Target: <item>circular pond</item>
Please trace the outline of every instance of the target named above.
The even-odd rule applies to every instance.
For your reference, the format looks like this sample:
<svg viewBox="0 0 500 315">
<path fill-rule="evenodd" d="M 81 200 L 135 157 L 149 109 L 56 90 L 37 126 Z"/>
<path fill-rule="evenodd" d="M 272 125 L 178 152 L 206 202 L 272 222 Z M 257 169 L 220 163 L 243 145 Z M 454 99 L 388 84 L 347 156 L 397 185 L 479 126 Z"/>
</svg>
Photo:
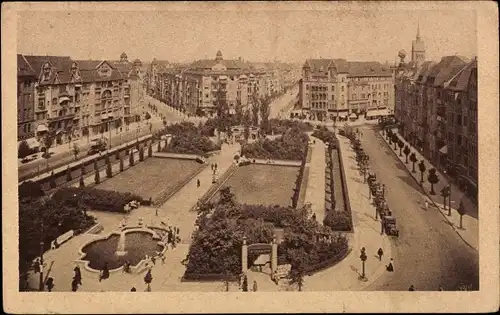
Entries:
<svg viewBox="0 0 500 315">
<path fill-rule="evenodd" d="M 132 266 L 136 265 L 147 256 L 155 256 L 156 252 L 163 251 L 164 247 L 158 244 L 158 240 L 153 239 L 152 233 L 141 231 L 135 231 L 124 233 L 125 241 L 123 253 L 117 254 L 120 238 L 120 234 L 112 234 L 109 238 L 92 242 L 82 248 L 82 252 L 86 255 L 81 260 L 89 261 L 89 267 L 98 270 L 102 269 L 106 261 L 110 270 L 123 266 L 126 261 L 129 261 Z"/>
</svg>

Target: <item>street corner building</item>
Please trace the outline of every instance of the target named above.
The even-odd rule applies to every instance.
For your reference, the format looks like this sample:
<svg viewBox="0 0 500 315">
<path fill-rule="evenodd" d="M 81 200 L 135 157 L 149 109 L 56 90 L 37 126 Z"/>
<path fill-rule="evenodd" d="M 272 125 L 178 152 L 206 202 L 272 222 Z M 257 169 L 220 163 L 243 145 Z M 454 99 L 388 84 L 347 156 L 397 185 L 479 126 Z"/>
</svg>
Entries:
<svg viewBox="0 0 500 315">
<path fill-rule="evenodd" d="M 124 52 L 117 61 L 101 60 L 74 60 L 67 56 L 47 56 L 17 55 L 18 105 L 18 141 L 25 141 L 29 143 L 43 143 L 43 138 L 47 135 L 53 136 L 56 145 L 70 142 L 85 137 L 92 137 L 112 130 L 118 131 L 121 126 L 139 120 L 144 113 L 144 107 L 141 101 L 144 95 L 142 62 L 137 59 L 132 63 L 127 60 L 127 56 Z"/>
<path fill-rule="evenodd" d="M 198 60 L 189 64 L 169 64 L 165 62 L 153 61 L 148 73 L 148 93 L 162 101 L 185 113 L 201 116 L 215 116 L 217 104 L 222 103 L 226 104 L 230 113 L 234 113 L 236 106 L 246 109 L 259 99 L 277 95 L 295 84 L 299 78 L 296 65 L 279 62 L 256 63 L 245 61 L 240 58 L 234 60 L 224 59 L 221 51 L 217 51 L 215 59 Z"/>
<path fill-rule="evenodd" d="M 384 116 L 392 115 L 394 111 L 393 75 L 391 67 L 388 63 L 382 64 L 378 62 L 351 62 L 344 59 L 307 59 L 302 68 L 302 77 L 299 84 L 299 90 L 300 110 L 293 113 L 297 116 L 304 115 L 310 119 L 323 121 L 327 119 L 336 121 L 347 120 L 349 115 L 364 115 L 368 119 Z"/>
<path fill-rule="evenodd" d="M 406 52 L 402 49 L 398 55 L 401 61 L 395 68 L 395 115 L 401 135 L 427 159 L 440 170 L 447 173 L 470 197 L 477 198 L 478 163 L 477 130 L 477 56 L 471 60 L 465 57 L 455 55 L 442 57 L 439 62 L 425 60 L 425 47 L 418 30 L 416 38 L 413 42 L 411 60 L 405 63 Z"/>
</svg>

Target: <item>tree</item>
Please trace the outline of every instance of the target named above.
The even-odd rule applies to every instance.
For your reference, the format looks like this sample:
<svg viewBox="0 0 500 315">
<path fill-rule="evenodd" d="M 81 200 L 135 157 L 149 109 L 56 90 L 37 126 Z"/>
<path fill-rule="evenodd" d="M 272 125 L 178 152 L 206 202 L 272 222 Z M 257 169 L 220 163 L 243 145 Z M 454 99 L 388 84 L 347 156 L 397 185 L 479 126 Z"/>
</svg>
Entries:
<svg viewBox="0 0 500 315">
<path fill-rule="evenodd" d="M 49 130 L 43 139 L 44 144 L 45 148 L 45 152 L 50 158 L 49 149 L 53 143 L 55 138 L 55 134 Z"/>
<path fill-rule="evenodd" d="M 112 173 L 112 167 L 110 162 L 108 162 L 106 166 L 106 174 L 107 178 L 111 178 L 113 174 Z"/>
<path fill-rule="evenodd" d="M 144 149 L 142 146 L 139 151 L 139 161 L 142 161 L 140 162 L 144 161 Z"/>
<path fill-rule="evenodd" d="M 134 157 L 133 152 L 130 152 L 129 159 L 129 166 L 133 166 L 134 164 Z"/>
<path fill-rule="evenodd" d="M 79 187 L 81 188 L 85 187 L 85 185 L 83 175 L 81 175 L 79 181 Z"/>
<path fill-rule="evenodd" d="M 463 215 L 467 214 L 466 213 L 466 210 L 464 205 L 463 203 L 463 199 L 462 201 L 461 199 L 460 204 L 457 210 L 457 211 L 460 216 L 460 229 L 463 229 Z"/>
<path fill-rule="evenodd" d="M 95 170 L 95 174 L 94 178 L 95 184 L 99 184 L 100 182 L 100 175 L 99 170 Z"/>
<path fill-rule="evenodd" d="M 431 185 L 431 189 L 430 193 L 431 195 L 435 195 L 434 186 L 436 184 L 439 182 L 439 178 L 437 174 L 437 172 L 435 168 L 431 168 L 429 171 L 428 178 L 428 180 Z"/>
<path fill-rule="evenodd" d="M 244 292 L 248 292 L 248 280 L 247 275 L 244 275 L 243 280 L 242 287 L 242 291 Z"/>
<path fill-rule="evenodd" d="M 122 157 L 120 157 L 119 162 L 119 168 L 120 172 L 123 172 L 124 170 L 124 162 Z"/>
<path fill-rule="evenodd" d="M 424 182 L 423 177 L 426 170 L 426 166 L 425 165 L 424 160 L 421 160 L 418 166 L 421 173 L 421 178 L 420 180 L 421 186 Z"/>
<path fill-rule="evenodd" d="M 252 100 L 252 105 L 251 109 L 252 113 L 252 124 L 255 126 L 257 126 L 259 121 L 259 103 L 255 91 L 251 98 Z"/>
<path fill-rule="evenodd" d="M 392 136 L 392 141 L 394 145 L 394 150 L 398 149 L 397 148 L 399 138 L 398 137 L 396 133 L 393 133 Z"/>
<path fill-rule="evenodd" d="M 296 256 L 291 263 L 292 267 L 288 275 L 289 284 L 295 284 L 298 286 L 298 290 L 301 291 L 304 285 L 304 280 L 305 272 L 304 263 L 307 259 L 303 256 L 307 255 L 307 254 L 303 248 L 298 249 L 300 250 L 295 250 L 296 254 Z"/>
<path fill-rule="evenodd" d="M 72 150 L 75 157 L 75 160 L 77 160 L 79 152 L 80 152 L 80 150 L 76 142 L 74 143 L 73 144 L 73 148 Z"/>
<path fill-rule="evenodd" d="M 408 158 L 411 151 L 409 147 L 407 146 L 409 145 L 405 145 L 405 147 L 403 151 L 406 157 L 406 159 L 405 163 L 408 164 Z"/>
<path fill-rule="evenodd" d="M 23 159 L 29 155 L 31 154 L 31 149 L 28 144 L 26 140 L 23 140 L 20 144 L 18 150 L 18 158 Z"/>
<path fill-rule="evenodd" d="M 152 144 L 150 143 L 148 147 L 148 157 L 152 157 L 153 152 L 152 151 Z"/>
<path fill-rule="evenodd" d="M 271 102 L 269 98 L 263 98 L 265 99 L 261 99 L 259 109 L 259 111 L 261 119 L 261 128 L 264 132 L 262 133 L 266 134 L 268 131 L 269 125 L 269 121 L 268 121 L 270 113 L 270 104 Z"/>
<path fill-rule="evenodd" d="M 404 142 L 400 139 L 398 137 L 398 145 L 400 150 L 399 155 L 400 156 L 402 156 L 402 150 L 404 146 Z"/>
<path fill-rule="evenodd" d="M 417 162 L 417 158 L 415 153 L 413 152 L 411 153 L 409 158 L 412 163 L 412 172 L 415 173 L 415 163 Z"/>
<path fill-rule="evenodd" d="M 37 199 L 45 195 L 40 184 L 38 182 L 34 182 L 30 180 L 22 182 L 22 183 L 18 188 L 18 196 L 19 200 L 30 199 Z"/>
</svg>

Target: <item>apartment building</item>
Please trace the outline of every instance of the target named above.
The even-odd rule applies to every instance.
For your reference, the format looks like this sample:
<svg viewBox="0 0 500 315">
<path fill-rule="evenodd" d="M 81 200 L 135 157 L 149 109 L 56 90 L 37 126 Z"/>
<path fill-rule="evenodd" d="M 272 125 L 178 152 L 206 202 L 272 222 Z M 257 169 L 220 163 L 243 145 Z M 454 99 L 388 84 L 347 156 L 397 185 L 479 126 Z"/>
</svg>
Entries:
<svg viewBox="0 0 500 315">
<path fill-rule="evenodd" d="M 261 63 L 257 64 L 246 62 L 240 58 L 236 60 L 227 60 L 223 58 L 222 52 L 218 50 L 215 59 L 199 60 L 185 66 L 166 69 L 160 74 L 161 78 L 159 99 L 163 100 L 168 104 L 188 113 L 200 115 L 212 116 L 216 114 L 216 108 L 219 101 L 225 102 L 230 113 L 234 113 L 237 105 L 247 109 L 251 104 L 253 100 L 275 95 L 283 91 L 285 87 L 281 78 L 282 70 L 277 66 L 270 63 Z"/>
<path fill-rule="evenodd" d="M 34 138 L 36 129 L 35 120 L 35 105 L 34 101 L 35 97 L 35 84 L 37 77 L 35 70 L 31 66 L 24 57 L 23 55 L 17 55 L 17 134 L 18 141 L 26 140 Z"/>
<path fill-rule="evenodd" d="M 311 119 L 326 120 L 346 119 L 350 113 L 379 116 L 392 114 L 394 107 L 393 73 L 389 65 L 383 65 L 377 62 L 349 62 L 344 59 L 307 59 L 302 68 L 302 78 L 299 85 L 299 99 L 302 113 L 307 115 Z"/>
<path fill-rule="evenodd" d="M 438 62 L 414 60 L 408 63 L 404 62 L 404 53 L 400 53 L 401 61 L 395 71 L 395 90 L 396 106 L 395 115 L 398 122 L 400 131 L 407 141 L 420 151 L 432 164 L 452 177 L 474 197 L 477 192 L 477 59 L 472 60 L 459 56 L 445 56 Z"/>
<path fill-rule="evenodd" d="M 34 122 L 35 138 L 40 140 L 49 133 L 54 136 L 56 144 L 63 144 L 82 137 L 91 137 L 113 131 L 118 133 L 123 123 L 130 123 L 132 112 L 129 108 L 134 107 L 142 92 L 138 89 L 130 88 L 140 86 L 140 61 L 130 65 L 125 58 L 120 58 L 121 64 L 117 65 L 112 61 L 100 60 L 73 60 L 69 57 L 53 56 L 30 56 L 26 55 L 20 60 L 25 60 L 26 65 L 33 69 L 35 76 L 33 104 L 34 108 Z"/>
</svg>

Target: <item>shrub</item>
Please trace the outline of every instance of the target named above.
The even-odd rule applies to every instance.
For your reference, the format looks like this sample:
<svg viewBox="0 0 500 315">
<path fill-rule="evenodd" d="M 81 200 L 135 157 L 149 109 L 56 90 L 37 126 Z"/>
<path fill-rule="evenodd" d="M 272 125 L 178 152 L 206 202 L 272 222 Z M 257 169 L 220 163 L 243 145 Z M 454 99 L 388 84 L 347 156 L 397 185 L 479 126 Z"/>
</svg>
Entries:
<svg viewBox="0 0 500 315">
<path fill-rule="evenodd" d="M 134 164 L 134 157 L 133 152 L 130 152 L 129 157 L 129 166 L 133 166 Z"/>
<path fill-rule="evenodd" d="M 140 162 L 144 161 L 144 150 L 142 146 L 139 151 L 139 161 L 142 161 Z"/>
<path fill-rule="evenodd" d="M 123 193 L 87 187 L 82 188 L 68 187 L 60 189 L 54 194 L 53 198 L 62 202 L 71 203 L 75 203 L 79 201 L 75 198 L 79 198 L 81 203 L 89 208 L 102 211 L 117 212 L 124 212 L 124 206 L 131 201 L 136 200 L 142 202 L 142 197 L 129 193 Z"/>
<path fill-rule="evenodd" d="M 99 184 L 100 182 L 100 177 L 99 170 L 95 170 L 95 174 L 94 178 L 95 184 Z"/>
<path fill-rule="evenodd" d="M 71 171 L 69 168 L 69 166 L 66 171 L 66 181 L 68 182 L 72 180 Z"/>
<path fill-rule="evenodd" d="M 106 171 L 106 176 L 109 178 L 113 177 L 112 176 L 112 167 L 110 161 L 108 164 L 107 162 Z"/>
<path fill-rule="evenodd" d="M 324 225 L 329 227 L 334 231 L 351 231 L 352 229 L 351 223 L 351 219 L 348 213 L 341 211 L 329 211 L 326 215 L 323 222 Z"/>
<path fill-rule="evenodd" d="M 239 166 L 243 166 L 250 165 L 251 163 L 251 161 L 241 161 L 243 162 L 239 162 L 238 165 Z"/>
<path fill-rule="evenodd" d="M 120 172 L 123 172 L 124 170 L 124 164 L 123 159 L 124 158 L 120 157 L 119 162 L 119 168 Z"/>
<path fill-rule="evenodd" d="M 329 130 L 325 127 L 323 126 L 319 126 L 319 128 L 314 131 L 312 135 L 312 136 L 317 138 L 330 145 L 336 146 L 336 138 L 335 133 Z"/>
</svg>

